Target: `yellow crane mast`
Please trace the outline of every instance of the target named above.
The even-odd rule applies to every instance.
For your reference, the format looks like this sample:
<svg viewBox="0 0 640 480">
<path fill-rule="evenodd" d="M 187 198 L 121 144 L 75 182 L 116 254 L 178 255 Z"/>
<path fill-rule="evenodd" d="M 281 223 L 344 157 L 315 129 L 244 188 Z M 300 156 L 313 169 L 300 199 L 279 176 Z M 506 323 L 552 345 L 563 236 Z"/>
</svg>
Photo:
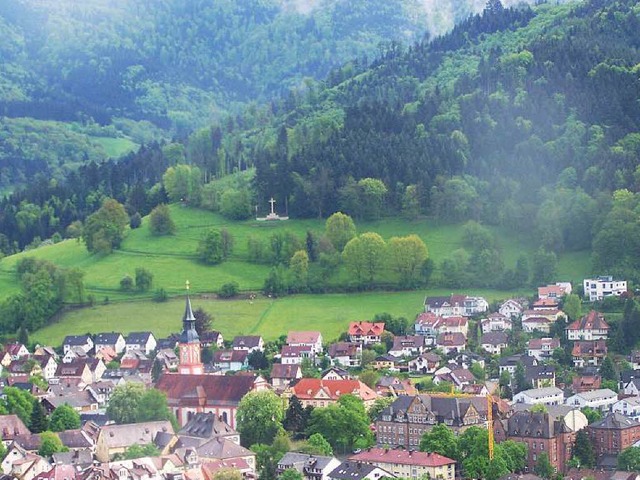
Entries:
<svg viewBox="0 0 640 480">
<path fill-rule="evenodd" d="M 489 460 L 492 461 L 494 457 L 494 442 L 493 419 L 493 408 L 494 398 L 489 394 L 486 395 L 487 407 L 488 437 L 488 444 Z M 430 395 L 460 398 L 479 397 L 479 395 L 460 393 L 456 393 L 452 385 L 450 393 L 429 393 Z"/>
</svg>

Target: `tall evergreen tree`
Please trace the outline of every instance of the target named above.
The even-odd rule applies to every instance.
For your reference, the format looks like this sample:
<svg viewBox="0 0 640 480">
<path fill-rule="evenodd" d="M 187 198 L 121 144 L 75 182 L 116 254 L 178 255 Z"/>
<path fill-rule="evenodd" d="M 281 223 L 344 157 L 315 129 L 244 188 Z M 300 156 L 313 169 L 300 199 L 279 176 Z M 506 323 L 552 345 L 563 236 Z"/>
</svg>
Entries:
<svg viewBox="0 0 640 480">
<path fill-rule="evenodd" d="M 42 405 L 40 401 L 36 401 L 31 414 L 29 426 L 29 430 L 33 433 L 40 433 L 48 430 L 49 424 L 44 407 Z"/>
<path fill-rule="evenodd" d="M 595 452 L 591 441 L 585 430 L 583 429 L 576 434 L 573 450 L 573 458 L 578 459 L 581 467 L 590 468 L 595 465 Z"/>
</svg>

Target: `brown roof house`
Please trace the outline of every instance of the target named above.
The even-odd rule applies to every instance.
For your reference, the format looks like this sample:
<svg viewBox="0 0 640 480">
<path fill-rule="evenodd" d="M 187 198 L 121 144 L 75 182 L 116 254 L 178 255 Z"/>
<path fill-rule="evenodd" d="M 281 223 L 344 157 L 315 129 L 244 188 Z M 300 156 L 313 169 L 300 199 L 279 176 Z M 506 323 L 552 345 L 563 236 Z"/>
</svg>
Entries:
<svg viewBox="0 0 640 480">
<path fill-rule="evenodd" d="M 337 365 L 345 367 L 357 367 L 361 365 L 362 347 L 363 345 L 349 342 L 337 342 L 328 346 L 328 355 L 333 365 Z"/>
<path fill-rule="evenodd" d="M 260 391 L 268 388 L 268 384 L 262 377 L 251 374 L 245 375 L 222 376 L 218 375 L 181 375 L 168 373 L 161 376 L 155 387 L 166 394 L 168 403 L 181 425 L 186 425 L 190 415 L 201 412 L 211 412 L 220 417 L 234 429 L 236 425 L 235 420 L 237 408 L 242 397 L 251 391 Z"/>
<path fill-rule="evenodd" d="M 596 340 L 606 340 L 608 336 L 609 326 L 605 320 L 604 315 L 601 313 L 591 310 L 588 314 L 566 326 L 567 338 L 570 340 L 585 340 L 589 341 Z"/>
<path fill-rule="evenodd" d="M 115 454 L 122 453 L 128 448 L 133 445 L 155 444 L 160 449 L 163 454 L 168 452 L 170 448 L 176 443 L 177 439 L 170 421 L 155 421 L 134 424 L 110 425 L 102 427 L 98 436 L 96 444 L 96 459 L 101 462 L 109 462 Z"/>
<path fill-rule="evenodd" d="M 520 411 L 513 414 L 507 421 L 507 436 L 509 440 L 514 440 L 526 444 L 528 449 L 527 465 L 528 471 L 533 471 L 541 454 L 547 453 L 552 466 L 560 472 L 564 472 L 566 468 L 566 463 L 571 457 L 571 451 L 575 438 L 575 432 L 561 419 L 557 419 L 547 412 Z"/>
<path fill-rule="evenodd" d="M 586 430 L 591 440 L 598 464 L 602 464 L 609 457 L 615 457 L 620 454 L 623 450 L 635 444 L 640 438 L 640 423 L 637 421 L 618 413 L 609 413 L 606 417 L 589 425 Z"/>
<path fill-rule="evenodd" d="M 289 386 L 293 381 L 302 378 L 302 370 L 301 365 L 297 364 L 289 365 L 285 365 L 276 363 L 272 365 L 271 376 L 271 383 L 274 388 L 278 390 L 282 390 Z"/>
<path fill-rule="evenodd" d="M 594 340 L 590 341 L 575 341 L 572 350 L 573 363 L 576 368 L 582 368 L 590 366 L 599 366 L 607 355 L 608 350 L 606 340 Z"/>
<path fill-rule="evenodd" d="M 457 332 L 455 333 L 443 333 L 438 336 L 436 342 L 436 346 L 446 355 L 452 352 L 460 352 L 466 348 L 466 337 L 461 333 Z"/>
<path fill-rule="evenodd" d="M 423 434 L 429 431 L 435 424 L 444 423 L 456 432 L 461 432 L 473 425 L 480 426 L 485 425 L 487 413 L 487 400 L 484 396 L 459 398 L 434 395 L 417 395 L 413 396 L 399 395 L 391 405 L 382 411 L 375 423 L 377 440 L 378 445 L 401 446 L 407 449 L 417 449 Z"/>
<path fill-rule="evenodd" d="M 12 414 L 10 415 L 0 415 L 0 435 L 5 446 L 8 446 L 16 436 L 21 435 L 29 434 L 30 432 L 19 417 L 16 415 Z"/>
</svg>

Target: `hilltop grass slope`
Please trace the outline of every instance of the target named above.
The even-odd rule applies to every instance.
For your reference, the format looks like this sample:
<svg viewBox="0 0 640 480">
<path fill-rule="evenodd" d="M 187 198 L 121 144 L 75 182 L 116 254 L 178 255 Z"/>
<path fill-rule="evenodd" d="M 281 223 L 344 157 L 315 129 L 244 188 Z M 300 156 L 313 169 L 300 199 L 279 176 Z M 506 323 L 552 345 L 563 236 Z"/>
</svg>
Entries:
<svg viewBox="0 0 640 480">
<path fill-rule="evenodd" d="M 218 214 L 173 204 L 170 209 L 177 229 L 174 235 L 158 237 L 151 235 L 146 217 L 140 229 L 130 230 L 121 248 L 110 255 L 104 256 L 89 254 L 81 241 L 67 240 L 57 244 L 42 247 L 5 258 L 0 263 L 0 296 L 0 300 L 17 291 L 13 275 L 17 260 L 31 256 L 48 260 L 64 268 L 79 268 L 84 271 L 87 294 L 93 294 L 98 303 L 108 297 L 110 301 L 150 297 L 152 293 L 122 292 L 119 287 L 120 280 L 126 275 L 133 276 L 137 267 L 144 267 L 154 275 L 153 289 L 164 288 L 170 296 L 183 292 L 185 279 L 189 280 L 195 293 L 215 292 L 225 283 L 236 281 L 242 291 L 256 291 L 261 289 L 270 269 L 270 265 L 260 265 L 247 262 L 247 240 L 251 235 L 267 238 L 276 231 L 289 231 L 303 240 L 308 230 L 320 235 L 324 232 L 324 220 L 291 220 L 282 222 L 228 221 Z M 463 225 L 445 225 L 426 220 L 408 222 L 399 218 L 387 218 L 374 222 L 361 222 L 357 224 L 358 232 L 375 231 L 387 240 L 392 237 L 416 233 L 426 242 L 431 258 L 438 264 L 452 252 L 462 246 Z M 234 238 L 234 251 L 230 259 L 218 265 L 208 266 L 197 261 L 196 250 L 200 237 L 208 228 L 227 229 Z M 511 266 L 522 252 L 530 256 L 535 249 L 532 244 L 503 229 L 494 228 L 505 264 Z M 568 280 L 579 281 L 590 272 L 589 252 L 573 252 L 559 257 L 559 277 Z M 337 280 L 345 280 L 343 275 Z"/>
</svg>

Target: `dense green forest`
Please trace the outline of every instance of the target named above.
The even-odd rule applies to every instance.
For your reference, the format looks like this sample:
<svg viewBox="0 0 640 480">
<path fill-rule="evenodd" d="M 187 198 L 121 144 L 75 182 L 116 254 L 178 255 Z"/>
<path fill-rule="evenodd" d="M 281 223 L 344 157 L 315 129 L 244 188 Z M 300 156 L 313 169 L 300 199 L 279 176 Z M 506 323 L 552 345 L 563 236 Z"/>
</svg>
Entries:
<svg viewBox="0 0 640 480">
<path fill-rule="evenodd" d="M 25 183 L 25 179 L 40 171 L 62 179 L 68 167 L 76 167 L 79 159 L 84 162 L 126 153 L 129 148 L 106 152 L 94 147 L 94 135 L 107 138 L 141 144 L 164 137 L 185 136 L 193 130 L 221 120 L 229 111 L 236 112 L 251 104 L 252 108 L 292 89 L 302 90 L 347 62 L 364 66 L 392 41 L 409 44 L 427 35 L 433 37 L 462 20 L 479 7 L 472 0 L 448 0 L 435 9 L 420 0 L 354 1 L 331 0 L 303 1 L 294 0 L 202 1 L 180 0 L 118 0 L 58 1 L 18 0 L 0 3 L 0 129 L 13 139 L 0 149 L 0 192 Z M 62 138 L 49 121 L 67 122 L 78 135 Z M 34 136 L 46 137 L 47 152 L 30 149 Z M 19 130 L 26 123 L 31 136 Z"/>
<path fill-rule="evenodd" d="M 185 135 L 195 127 L 211 124 L 225 113 L 251 101 L 264 101 L 291 88 L 304 88 L 305 81 L 323 78 L 331 69 L 357 57 L 366 64 L 366 58 L 375 56 L 379 43 L 389 40 L 412 42 L 424 35 L 425 12 L 409 0 L 343 2 L 331 0 L 319 1 L 311 11 L 302 10 L 303 3 L 268 0 L 202 2 L 179 0 L 158 1 L 140 0 L 43 1 L 23 0 L 0 3 L 0 129 L 3 133 L 0 151 L 0 189 L 23 184 L 28 177 L 42 170 L 62 179 L 68 167 L 77 167 L 78 161 L 103 160 L 109 154 L 92 145 L 91 130 L 109 125 L 110 131 L 99 133 L 110 138 L 128 138 L 139 144 L 170 135 Z M 470 13 L 471 3 L 463 2 L 449 14 L 457 21 Z M 67 135 L 45 121 L 71 122 L 75 131 Z M 32 150 L 33 136 L 46 137 L 46 152 Z M 20 128 L 26 123 L 32 135 L 25 134 Z"/>
<path fill-rule="evenodd" d="M 222 86 L 229 102 L 243 97 L 287 90 L 282 96 L 265 103 L 253 103 L 240 112 L 220 119 L 205 117 L 211 125 L 170 142 L 152 142 L 118 162 L 89 163 L 69 172 L 65 180 L 56 183 L 42 177 L 0 203 L 0 250 L 7 254 L 55 235 L 73 235 L 68 226 L 87 217 L 109 196 L 124 203 L 129 214 L 147 214 L 156 204 L 176 200 L 218 211 L 231 218 L 246 218 L 271 195 L 292 217 L 325 217 L 340 209 L 359 220 L 399 214 L 413 220 L 425 214 L 446 222 L 472 221 L 505 227 L 537 240 L 541 255 L 592 248 L 596 271 L 640 280 L 640 171 L 637 167 L 640 150 L 640 3 L 630 0 L 607 2 L 600 0 L 506 8 L 497 0 L 490 0 L 482 14 L 471 16 L 442 37 L 428 37 L 408 46 L 398 40 L 385 43 L 369 61 L 351 61 L 336 69 L 326 63 L 316 72 L 327 71 L 326 80 L 293 88 L 273 71 L 256 73 L 265 83 L 250 88 L 221 76 L 200 76 L 194 63 L 175 65 L 180 49 L 167 53 L 167 62 L 173 65 L 161 74 L 176 76 L 185 69 L 192 73 L 194 87 L 211 93 Z M 473 265 L 479 270 L 493 272 L 504 281 L 505 268 L 492 245 L 473 245 L 445 260 L 448 270 L 463 272 Z M 359 22 L 374 9 L 364 7 L 337 14 L 351 33 L 348 21 Z M 178 22 L 190 12 L 171 16 L 171 30 L 188 35 Z M 109 109 L 127 109 L 129 104 L 144 105 L 137 96 Z M 83 89 L 60 79 L 58 87 L 67 93 Z M 107 91 L 106 86 L 94 95 L 96 106 Z M 215 2 L 222 8 L 241 8 L 233 3 Z M 253 8 L 254 22 L 259 22 L 261 9 Z M 264 13 L 276 7 L 263 0 Z M 235 171 L 247 171 L 247 176 L 227 176 Z M 90 75 L 69 76 L 81 83 Z M 397 25 L 390 19 L 384 24 L 395 31 Z M 94 69 L 107 75 L 119 69 Z M 98 3 L 89 3 L 87 17 Z M 62 72 L 72 72 L 73 61 Z M 203 72 L 213 64 L 204 62 Z"/>
</svg>

